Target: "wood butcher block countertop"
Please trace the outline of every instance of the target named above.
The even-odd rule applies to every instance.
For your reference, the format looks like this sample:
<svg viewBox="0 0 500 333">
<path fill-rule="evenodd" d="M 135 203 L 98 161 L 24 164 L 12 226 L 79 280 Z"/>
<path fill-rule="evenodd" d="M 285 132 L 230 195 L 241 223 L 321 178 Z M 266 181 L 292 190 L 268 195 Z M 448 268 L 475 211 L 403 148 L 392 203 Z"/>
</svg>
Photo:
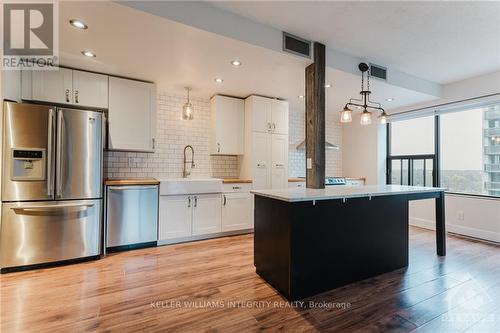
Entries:
<svg viewBox="0 0 500 333">
<path fill-rule="evenodd" d="M 157 179 L 153 178 L 138 178 L 124 179 L 120 179 L 116 178 L 118 179 L 106 179 L 104 183 L 106 185 L 157 185 L 160 183 Z"/>
<path fill-rule="evenodd" d="M 305 182 L 306 180 L 306 178 L 303 178 L 296 177 L 292 178 L 290 178 L 289 177 L 288 182 Z"/>
<path fill-rule="evenodd" d="M 229 178 L 227 179 L 222 179 L 223 183 L 228 184 L 245 183 L 252 183 L 252 180 L 248 179 L 243 179 L 233 178 L 229 179 Z"/>
</svg>

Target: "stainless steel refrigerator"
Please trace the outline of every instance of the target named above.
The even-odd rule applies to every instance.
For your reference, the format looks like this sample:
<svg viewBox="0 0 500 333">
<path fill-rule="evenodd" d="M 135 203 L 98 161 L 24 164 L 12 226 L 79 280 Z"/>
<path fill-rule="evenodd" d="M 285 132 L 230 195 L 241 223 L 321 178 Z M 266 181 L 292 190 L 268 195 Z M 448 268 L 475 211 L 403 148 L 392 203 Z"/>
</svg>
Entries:
<svg viewBox="0 0 500 333">
<path fill-rule="evenodd" d="M 2 183 L 2 198 L 0 233 L 0 265 L 3 271 L 7 268 L 53 262 L 99 255 L 101 251 L 103 123 L 103 116 L 101 112 L 63 108 L 41 105 L 4 102 L 3 118 Z"/>
</svg>

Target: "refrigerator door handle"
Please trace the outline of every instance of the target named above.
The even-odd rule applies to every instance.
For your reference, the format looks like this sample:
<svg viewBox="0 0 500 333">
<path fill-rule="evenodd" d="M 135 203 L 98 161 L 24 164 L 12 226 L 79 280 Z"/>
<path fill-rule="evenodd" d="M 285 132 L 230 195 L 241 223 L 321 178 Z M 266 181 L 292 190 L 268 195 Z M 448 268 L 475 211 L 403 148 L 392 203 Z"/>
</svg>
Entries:
<svg viewBox="0 0 500 333">
<path fill-rule="evenodd" d="M 53 148 L 54 144 L 53 140 L 54 122 L 54 110 L 49 108 L 48 129 L 48 133 L 47 156 L 47 167 L 46 171 L 47 175 L 46 180 L 47 178 L 47 193 L 49 196 L 53 196 L 54 182 L 52 178 L 53 172 L 53 168 L 52 164 L 53 158 Z"/>
<path fill-rule="evenodd" d="M 11 207 L 12 210 L 16 211 L 40 211 L 55 210 L 59 209 L 76 208 L 89 208 L 94 206 L 94 203 L 80 203 L 78 204 L 70 204 L 48 205 L 34 205 L 22 207 Z"/>
<path fill-rule="evenodd" d="M 57 124 L 58 128 L 57 133 L 57 162 L 56 167 L 57 181 L 56 198 L 60 198 L 62 194 L 62 163 L 61 158 L 62 150 L 61 146 L 63 141 L 62 139 L 63 123 L 64 119 L 63 118 L 63 114 L 61 110 L 58 110 L 58 115 Z"/>
</svg>

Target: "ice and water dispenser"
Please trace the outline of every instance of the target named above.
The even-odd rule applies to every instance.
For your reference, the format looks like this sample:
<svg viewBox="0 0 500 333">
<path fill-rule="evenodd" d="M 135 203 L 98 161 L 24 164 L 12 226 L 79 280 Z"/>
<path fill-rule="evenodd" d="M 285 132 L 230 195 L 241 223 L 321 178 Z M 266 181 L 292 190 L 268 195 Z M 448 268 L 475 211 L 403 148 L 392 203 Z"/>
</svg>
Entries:
<svg viewBox="0 0 500 333">
<path fill-rule="evenodd" d="M 11 151 L 12 157 L 11 180 L 21 181 L 40 180 L 45 180 L 45 176 L 46 154 L 45 149 L 27 148 L 13 148 Z"/>
</svg>

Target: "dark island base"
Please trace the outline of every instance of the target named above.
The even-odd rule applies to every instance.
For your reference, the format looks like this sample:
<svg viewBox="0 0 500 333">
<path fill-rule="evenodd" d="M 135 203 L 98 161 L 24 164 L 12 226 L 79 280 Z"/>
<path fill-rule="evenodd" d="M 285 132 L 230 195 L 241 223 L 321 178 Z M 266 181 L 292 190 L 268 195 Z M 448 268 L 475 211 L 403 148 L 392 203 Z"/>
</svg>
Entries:
<svg viewBox="0 0 500 333">
<path fill-rule="evenodd" d="M 408 266 L 408 195 L 385 196 L 347 199 L 344 203 L 342 199 L 316 201 L 314 205 L 312 201 L 300 202 L 288 202 L 255 195 L 255 208 L 254 263 L 258 274 L 289 300 L 293 301 L 307 297 L 351 283 Z"/>
</svg>

